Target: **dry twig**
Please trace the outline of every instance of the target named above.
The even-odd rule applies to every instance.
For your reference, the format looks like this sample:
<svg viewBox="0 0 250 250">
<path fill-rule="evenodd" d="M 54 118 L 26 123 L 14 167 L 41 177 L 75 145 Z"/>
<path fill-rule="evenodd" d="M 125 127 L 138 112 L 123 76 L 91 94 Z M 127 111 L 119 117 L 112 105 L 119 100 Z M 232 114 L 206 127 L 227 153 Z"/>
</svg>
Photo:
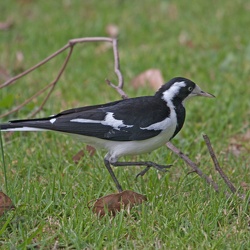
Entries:
<svg viewBox="0 0 250 250">
<path fill-rule="evenodd" d="M 220 191 L 219 190 L 217 183 L 216 183 L 208 176 L 201 171 L 201 169 L 182 152 L 177 148 L 170 142 L 169 141 L 166 145 L 170 150 L 176 154 L 186 162 L 200 177 L 205 179 L 207 183 L 213 187 L 216 192 Z"/>
<path fill-rule="evenodd" d="M 4 83 L 0 85 L 0 89 L 12 85 L 17 80 L 38 68 L 46 63 L 61 53 L 69 48 L 70 49 L 60 70 L 56 78 L 50 83 L 42 89 L 40 90 L 24 102 L 15 108 L 8 112 L 0 116 L 0 118 L 8 115 L 19 110 L 25 105 L 43 93 L 48 89 L 50 89 L 48 93 L 37 110 L 30 115 L 33 116 L 37 113 L 42 109 L 49 98 L 62 74 L 63 73 L 72 54 L 74 46 L 78 43 L 93 42 L 107 42 L 112 43 L 113 48 L 114 60 L 114 71 L 118 78 L 118 85 L 114 84 L 106 78 L 106 82 L 120 94 L 123 99 L 128 98 L 126 94 L 123 90 L 123 84 L 124 86 L 123 77 L 120 68 L 118 48 L 117 39 L 110 38 L 106 37 L 90 37 L 88 38 L 79 38 L 70 40 L 66 45 L 57 51 L 34 66 L 20 74 L 10 79 Z M 219 191 L 218 185 L 212 179 L 202 172 L 200 168 L 184 154 L 169 141 L 166 145 L 169 149 L 183 159 L 200 177 L 205 179 L 207 183 L 213 187 L 215 191 Z M 232 193 L 236 193 L 236 189 L 233 185 L 220 167 L 208 137 L 205 134 L 203 137 L 205 141 L 212 159 L 214 163 L 216 171 L 217 170 L 225 182 L 230 189 Z"/>
<path fill-rule="evenodd" d="M 18 75 L 13 77 L 4 83 L 0 85 L 0 89 L 11 85 L 15 83 L 19 79 L 38 68 L 69 48 L 70 49 L 60 70 L 56 78 L 50 83 L 42 89 L 40 90 L 28 99 L 10 111 L 1 115 L 0 114 L 0 118 L 4 117 L 15 112 L 19 110 L 34 99 L 39 96 L 43 93 L 48 89 L 50 89 L 48 93 L 45 97 L 38 109 L 29 116 L 32 117 L 36 114 L 42 109 L 52 93 L 57 83 L 65 69 L 70 58 L 72 54 L 74 46 L 78 43 L 95 42 L 107 42 L 112 43 L 114 56 L 114 70 L 118 78 L 118 86 L 114 85 L 109 81 L 110 86 L 114 88 L 125 98 L 126 96 L 122 89 L 123 87 L 123 77 L 120 70 L 119 57 L 117 39 L 110 38 L 106 37 L 90 37 L 88 38 L 79 38 L 70 40 L 66 45 L 51 55 L 40 62 L 34 66 Z"/>
<path fill-rule="evenodd" d="M 215 168 L 219 173 L 222 178 L 233 194 L 234 193 L 237 191 L 233 184 L 231 183 L 229 179 L 221 168 L 216 156 L 213 149 L 211 145 L 211 143 L 207 135 L 203 135 L 204 140 L 206 144 L 211 157 L 214 163 Z"/>
</svg>

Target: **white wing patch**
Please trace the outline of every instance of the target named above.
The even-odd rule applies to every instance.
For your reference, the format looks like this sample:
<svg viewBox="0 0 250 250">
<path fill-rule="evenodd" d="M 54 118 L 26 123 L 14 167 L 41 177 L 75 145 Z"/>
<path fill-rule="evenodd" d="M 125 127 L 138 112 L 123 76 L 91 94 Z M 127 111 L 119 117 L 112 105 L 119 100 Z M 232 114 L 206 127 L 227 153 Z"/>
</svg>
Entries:
<svg viewBox="0 0 250 250">
<path fill-rule="evenodd" d="M 56 120 L 56 118 L 53 118 L 49 120 L 52 125 Z"/>
<path fill-rule="evenodd" d="M 118 120 L 113 117 L 113 113 L 109 112 L 107 112 L 107 116 L 106 114 L 104 121 L 101 121 L 101 124 L 114 127 L 114 128 L 118 130 L 122 127 L 133 127 L 133 125 L 125 125 L 122 120 Z"/>
<path fill-rule="evenodd" d="M 113 117 L 114 113 L 111 112 L 107 112 L 105 117 L 104 120 L 97 120 L 85 119 L 79 118 L 70 120 L 70 122 L 88 123 L 98 123 L 103 125 L 110 126 L 117 130 L 120 130 L 121 127 L 133 127 L 133 125 L 127 125 L 123 123 L 123 120 L 118 120 Z"/>
<path fill-rule="evenodd" d="M 142 127 L 139 128 L 145 130 L 164 130 L 171 127 L 173 122 L 172 122 L 170 118 L 169 117 L 165 119 L 164 120 L 150 125 L 151 126 L 145 127 L 144 128 Z"/>
<path fill-rule="evenodd" d="M 71 122 L 86 123 L 101 123 L 101 121 L 97 120 L 86 119 L 80 118 L 75 118 L 77 119 L 73 119 L 69 121 Z"/>
</svg>

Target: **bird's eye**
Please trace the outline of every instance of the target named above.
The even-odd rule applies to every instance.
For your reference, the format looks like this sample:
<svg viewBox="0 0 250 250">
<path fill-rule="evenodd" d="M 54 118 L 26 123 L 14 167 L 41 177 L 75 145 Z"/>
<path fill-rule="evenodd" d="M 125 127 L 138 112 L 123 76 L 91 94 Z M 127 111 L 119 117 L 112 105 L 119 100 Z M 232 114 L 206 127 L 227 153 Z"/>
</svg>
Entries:
<svg viewBox="0 0 250 250">
<path fill-rule="evenodd" d="M 194 89 L 192 87 L 188 87 L 188 91 L 192 92 L 191 91 Z"/>
</svg>

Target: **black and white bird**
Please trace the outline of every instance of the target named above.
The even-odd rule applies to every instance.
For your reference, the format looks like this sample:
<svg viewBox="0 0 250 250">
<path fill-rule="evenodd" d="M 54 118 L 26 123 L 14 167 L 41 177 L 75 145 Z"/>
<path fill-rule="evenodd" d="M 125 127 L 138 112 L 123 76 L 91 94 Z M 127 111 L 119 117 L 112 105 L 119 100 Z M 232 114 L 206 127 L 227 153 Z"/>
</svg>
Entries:
<svg viewBox="0 0 250 250">
<path fill-rule="evenodd" d="M 161 87 L 153 96 L 145 96 L 121 100 L 104 104 L 83 107 L 67 110 L 55 115 L 45 118 L 21 120 L 16 120 L 0 125 L 1 131 L 40 131 L 49 130 L 62 132 L 81 136 L 84 142 L 95 147 L 104 149 L 108 152 L 104 159 L 104 163 L 116 185 L 119 192 L 122 192 L 122 188 L 117 179 L 110 165 L 117 166 L 126 166 L 141 165 L 147 167 L 137 175 L 143 175 L 152 167 L 162 171 L 172 165 L 161 165 L 151 162 L 118 162 L 119 158 L 126 155 L 135 155 L 150 152 L 162 146 L 176 136 L 183 126 L 185 118 L 185 111 L 184 102 L 189 98 L 195 96 L 214 97 L 214 96 L 201 90 L 201 88 L 192 81 L 182 77 L 177 77 L 172 79 Z"/>
</svg>

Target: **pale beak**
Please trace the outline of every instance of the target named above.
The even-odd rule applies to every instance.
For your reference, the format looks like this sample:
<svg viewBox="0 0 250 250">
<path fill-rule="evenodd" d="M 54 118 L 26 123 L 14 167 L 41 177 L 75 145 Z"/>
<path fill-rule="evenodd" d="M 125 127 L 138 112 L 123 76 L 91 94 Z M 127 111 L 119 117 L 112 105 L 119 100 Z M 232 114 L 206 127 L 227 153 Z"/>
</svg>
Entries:
<svg viewBox="0 0 250 250">
<path fill-rule="evenodd" d="M 216 97 L 215 96 L 206 92 L 205 92 L 202 90 L 201 89 L 197 84 L 196 86 L 193 90 L 191 94 L 193 96 L 202 96 L 212 98 Z"/>
<path fill-rule="evenodd" d="M 197 95 L 202 96 L 212 98 L 216 97 L 215 96 L 209 93 L 205 92 L 201 90 L 201 92 Z"/>
</svg>

